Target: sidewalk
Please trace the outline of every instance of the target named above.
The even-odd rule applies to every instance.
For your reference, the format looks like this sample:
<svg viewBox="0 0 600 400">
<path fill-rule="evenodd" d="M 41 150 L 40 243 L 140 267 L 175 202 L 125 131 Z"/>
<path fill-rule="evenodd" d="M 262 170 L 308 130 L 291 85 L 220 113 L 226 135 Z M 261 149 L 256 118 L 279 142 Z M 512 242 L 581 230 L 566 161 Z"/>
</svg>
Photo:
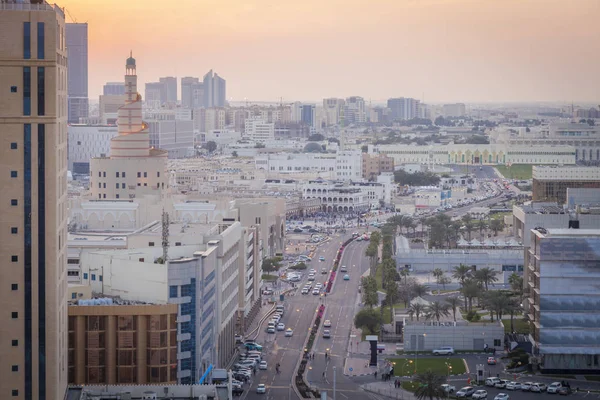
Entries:
<svg viewBox="0 0 600 400">
<path fill-rule="evenodd" d="M 375 382 L 362 385 L 361 386 L 364 390 L 370 392 L 384 396 L 394 399 L 403 400 L 416 400 L 416 397 L 411 393 L 403 389 L 394 387 L 394 380 L 383 382 Z"/>
</svg>

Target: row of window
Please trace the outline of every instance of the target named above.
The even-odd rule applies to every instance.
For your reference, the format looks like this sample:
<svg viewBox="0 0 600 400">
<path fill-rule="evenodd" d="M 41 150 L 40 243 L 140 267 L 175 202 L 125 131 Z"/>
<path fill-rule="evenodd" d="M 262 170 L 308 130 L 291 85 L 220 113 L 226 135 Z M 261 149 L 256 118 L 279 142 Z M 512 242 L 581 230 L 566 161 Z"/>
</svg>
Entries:
<svg viewBox="0 0 600 400">
<path fill-rule="evenodd" d="M 45 22 L 37 22 L 37 59 L 45 59 Z M 23 59 L 31 59 L 31 22 L 24 22 L 23 29 Z"/>
<path fill-rule="evenodd" d="M 116 178 L 122 177 L 123 178 L 127 177 L 126 176 L 126 172 L 116 172 Z M 98 177 L 106 177 L 106 171 L 99 171 L 98 173 Z M 140 178 L 142 177 L 142 172 L 137 172 L 137 177 Z M 143 172 L 143 177 L 146 178 L 148 177 L 148 173 L 147 172 Z M 157 177 L 160 177 L 160 171 L 157 171 Z"/>
</svg>

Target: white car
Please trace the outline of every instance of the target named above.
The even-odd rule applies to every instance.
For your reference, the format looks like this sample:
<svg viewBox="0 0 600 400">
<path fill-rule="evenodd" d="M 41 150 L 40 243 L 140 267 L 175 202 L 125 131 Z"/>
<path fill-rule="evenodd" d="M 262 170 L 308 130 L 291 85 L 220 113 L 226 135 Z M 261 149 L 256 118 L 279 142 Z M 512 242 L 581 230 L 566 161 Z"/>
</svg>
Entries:
<svg viewBox="0 0 600 400">
<path fill-rule="evenodd" d="M 452 394 L 456 391 L 456 387 L 452 385 L 448 384 L 442 384 L 441 387 L 444 392 L 448 394 Z"/>
<path fill-rule="evenodd" d="M 287 328 L 286 332 L 285 333 L 285 337 L 292 337 L 293 335 L 293 330 L 291 328 Z"/>
<path fill-rule="evenodd" d="M 277 330 L 280 331 L 284 331 L 285 329 L 285 325 L 283 323 L 279 323 L 277 326 Z"/>
<path fill-rule="evenodd" d="M 531 387 L 534 384 L 531 382 L 523 382 L 525 383 L 521 383 L 521 390 L 524 391 L 530 391 Z"/>
<path fill-rule="evenodd" d="M 485 390 L 478 390 L 474 392 L 472 396 L 473 399 L 486 399 L 487 397 L 487 391 Z"/>
<path fill-rule="evenodd" d="M 259 365 L 259 369 L 262 370 L 266 370 L 268 369 L 268 365 L 266 361 L 261 361 Z"/>
<path fill-rule="evenodd" d="M 521 389 L 521 385 L 520 383 L 515 381 L 511 381 L 506 384 L 506 389 L 509 390 L 519 390 Z"/>
<path fill-rule="evenodd" d="M 495 382 L 497 383 L 493 386 L 496 388 L 502 388 L 500 389 L 506 388 L 506 386 L 509 382 L 509 381 L 501 379 L 499 380 L 501 381 Z"/>
<path fill-rule="evenodd" d="M 498 393 L 494 398 L 494 400 L 509 400 L 509 395 L 505 393 Z"/>
<path fill-rule="evenodd" d="M 433 350 L 433 355 L 454 355 L 455 352 L 454 351 L 453 347 L 445 346 Z"/>
<path fill-rule="evenodd" d="M 530 391 L 540 393 L 546 391 L 547 387 L 547 385 L 543 383 L 535 383 L 531 385 Z"/>
<path fill-rule="evenodd" d="M 323 326 L 327 328 L 331 327 L 331 321 L 329 320 L 325 320 Z"/>
<path fill-rule="evenodd" d="M 462 388 L 457 392 L 456 393 L 456 397 L 459 398 L 463 398 L 470 397 L 475 391 L 475 389 L 474 388 L 470 386 L 467 386 Z"/>
<path fill-rule="evenodd" d="M 562 386 L 563 385 L 559 382 L 552 382 L 547 388 L 547 393 L 551 393 L 556 394 Z"/>
<path fill-rule="evenodd" d="M 259 384 L 256 389 L 256 393 L 259 394 L 265 394 L 266 392 L 266 388 L 265 384 Z"/>
<path fill-rule="evenodd" d="M 313 281 L 315 280 L 315 276 L 314 274 L 310 274 L 308 277 L 308 281 Z"/>
<path fill-rule="evenodd" d="M 309 289 L 305 288 L 301 291 L 302 296 L 303 295 L 307 294 L 309 293 Z"/>
<path fill-rule="evenodd" d="M 317 271 L 315 270 L 317 269 L 310 269 L 309 274 L 315 275 Z"/>
<path fill-rule="evenodd" d="M 490 387 L 494 387 L 496 383 L 500 382 L 500 379 L 496 377 L 490 377 L 485 379 L 485 385 Z"/>
<path fill-rule="evenodd" d="M 319 295 L 320 293 L 319 289 L 315 288 L 312 292 L 313 295 Z"/>
</svg>

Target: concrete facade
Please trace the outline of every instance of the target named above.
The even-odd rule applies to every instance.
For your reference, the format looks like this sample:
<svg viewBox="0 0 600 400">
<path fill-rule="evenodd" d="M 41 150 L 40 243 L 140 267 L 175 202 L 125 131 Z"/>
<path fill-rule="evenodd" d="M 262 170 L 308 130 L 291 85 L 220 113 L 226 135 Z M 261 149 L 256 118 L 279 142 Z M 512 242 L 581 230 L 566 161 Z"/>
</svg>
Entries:
<svg viewBox="0 0 600 400">
<path fill-rule="evenodd" d="M 453 347 L 455 351 L 459 350 L 474 351 L 483 351 L 486 344 L 491 348 L 503 349 L 504 329 L 502 322 L 474 323 L 465 324 L 449 322 L 440 324 L 433 321 L 420 322 L 404 319 L 404 351 L 428 351 L 445 346 L 449 346 Z"/>
</svg>

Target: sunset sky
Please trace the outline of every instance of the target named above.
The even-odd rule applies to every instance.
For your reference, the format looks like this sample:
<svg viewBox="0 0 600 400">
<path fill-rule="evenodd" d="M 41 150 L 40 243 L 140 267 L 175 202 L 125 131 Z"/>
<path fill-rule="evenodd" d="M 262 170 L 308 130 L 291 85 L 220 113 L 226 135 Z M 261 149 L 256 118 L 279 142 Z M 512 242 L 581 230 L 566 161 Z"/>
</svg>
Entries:
<svg viewBox="0 0 600 400">
<path fill-rule="evenodd" d="M 79 22 L 89 22 L 89 97 L 95 101 L 106 81 L 122 81 L 125 61 L 131 48 L 137 61 L 140 83 L 157 80 L 161 76 L 201 76 L 211 68 L 227 80 L 227 96 L 234 101 L 248 100 L 263 101 L 291 100 L 319 101 L 324 97 L 343 97 L 357 94 L 378 103 L 390 97 L 415 97 L 430 102 L 459 101 L 472 102 L 528 101 L 600 102 L 600 0 L 236 0 L 56 0 Z"/>
</svg>

